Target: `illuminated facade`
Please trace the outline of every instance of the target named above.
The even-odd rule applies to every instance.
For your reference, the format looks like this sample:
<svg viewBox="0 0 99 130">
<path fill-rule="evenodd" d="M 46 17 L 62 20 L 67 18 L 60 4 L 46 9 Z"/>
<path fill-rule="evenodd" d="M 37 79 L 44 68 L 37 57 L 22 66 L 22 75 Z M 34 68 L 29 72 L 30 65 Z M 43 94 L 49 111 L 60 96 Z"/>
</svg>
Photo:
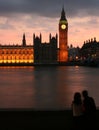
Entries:
<svg viewBox="0 0 99 130">
<path fill-rule="evenodd" d="M 58 37 L 57 33 L 55 37 L 50 36 L 52 35 L 50 33 L 49 38 L 49 43 L 42 43 L 42 37 L 40 33 L 40 37 L 34 35 L 33 38 L 33 44 L 35 45 L 26 45 L 25 33 L 24 35 L 23 33 L 22 45 L 0 45 L 0 63 L 7 64 L 17 64 L 24 63 L 22 64 L 33 63 L 43 63 L 47 64 L 52 63 L 56 63 L 60 62 L 60 63 L 69 61 L 68 60 L 68 46 L 67 48 L 68 40 L 68 24 L 67 20 L 65 16 L 65 12 L 63 7 L 61 14 L 61 17 L 59 23 L 59 48 L 57 48 L 58 42 Z"/>
<path fill-rule="evenodd" d="M 33 46 L 28 46 L 26 45 L 25 34 L 23 36 L 22 45 L 21 46 L 17 45 L 2 45 L 4 46 L 0 45 L 0 63 L 33 63 L 34 58 L 33 53 Z"/>
<path fill-rule="evenodd" d="M 32 47 L 30 46 L 22 47 L 24 46 L 0 46 L 0 63 L 33 63 L 33 45 Z"/>
<path fill-rule="evenodd" d="M 59 62 L 67 62 L 68 60 L 68 22 L 65 16 L 65 12 L 63 7 L 61 14 L 61 17 L 59 23 Z"/>
</svg>

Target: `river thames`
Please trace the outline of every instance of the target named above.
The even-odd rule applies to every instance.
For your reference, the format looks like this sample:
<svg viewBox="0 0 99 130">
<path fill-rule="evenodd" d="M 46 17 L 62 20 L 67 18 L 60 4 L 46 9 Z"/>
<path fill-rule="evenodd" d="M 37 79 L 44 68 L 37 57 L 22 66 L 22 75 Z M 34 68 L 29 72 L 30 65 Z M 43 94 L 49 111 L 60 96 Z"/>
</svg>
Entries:
<svg viewBox="0 0 99 130">
<path fill-rule="evenodd" d="M 71 101 L 72 103 L 74 93 L 78 91 L 80 92 L 85 89 L 88 90 L 90 96 L 92 96 L 95 100 L 97 107 L 99 107 L 99 68 L 90 67 L 74 66 L 59 66 L 43 67 L 37 66 L 39 67 L 0 67 L 0 108 L 28 108 L 36 110 L 62 110 L 66 109 L 71 108 Z"/>
</svg>

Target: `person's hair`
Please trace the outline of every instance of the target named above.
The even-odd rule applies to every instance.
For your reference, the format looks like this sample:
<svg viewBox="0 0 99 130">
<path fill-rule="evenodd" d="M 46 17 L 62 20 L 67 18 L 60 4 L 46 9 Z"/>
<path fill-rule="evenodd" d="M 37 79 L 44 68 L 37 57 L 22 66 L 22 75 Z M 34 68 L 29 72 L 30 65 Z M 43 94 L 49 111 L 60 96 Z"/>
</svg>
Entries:
<svg viewBox="0 0 99 130">
<path fill-rule="evenodd" d="M 87 90 L 83 90 L 82 93 L 83 97 L 87 97 L 88 95 L 88 91 Z"/>
<path fill-rule="evenodd" d="M 78 92 L 77 91 L 74 95 L 74 101 L 73 102 L 78 105 L 82 103 L 81 96 L 82 95 Z"/>
</svg>

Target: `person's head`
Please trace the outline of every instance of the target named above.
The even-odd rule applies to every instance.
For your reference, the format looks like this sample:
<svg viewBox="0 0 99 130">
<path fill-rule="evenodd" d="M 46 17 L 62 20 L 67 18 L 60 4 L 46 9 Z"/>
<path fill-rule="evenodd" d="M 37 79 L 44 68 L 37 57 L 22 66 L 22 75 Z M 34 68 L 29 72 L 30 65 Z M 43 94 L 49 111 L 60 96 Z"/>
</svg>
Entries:
<svg viewBox="0 0 99 130">
<path fill-rule="evenodd" d="M 84 97 L 88 97 L 88 91 L 87 90 L 83 90 L 82 93 L 83 98 Z"/>
<path fill-rule="evenodd" d="M 74 97 L 74 102 L 77 104 L 81 104 L 82 100 L 81 102 L 81 96 L 80 92 L 75 92 Z"/>
</svg>

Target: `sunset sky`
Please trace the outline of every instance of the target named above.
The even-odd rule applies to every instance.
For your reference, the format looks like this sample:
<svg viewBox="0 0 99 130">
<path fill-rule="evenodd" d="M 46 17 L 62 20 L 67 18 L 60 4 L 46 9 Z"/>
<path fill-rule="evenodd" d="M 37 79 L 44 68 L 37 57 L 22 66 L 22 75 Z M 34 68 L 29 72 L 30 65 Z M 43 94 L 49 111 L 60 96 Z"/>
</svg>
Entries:
<svg viewBox="0 0 99 130">
<path fill-rule="evenodd" d="M 72 44 L 75 47 L 79 46 L 80 48 L 86 40 L 96 37 L 97 41 L 99 41 L 99 0 L 0 0 L 0 44 L 21 44 L 22 42 L 22 37 L 24 32 L 26 34 L 26 38 L 27 44 L 33 44 L 33 33 L 37 34 L 38 36 L 41 32 L 42 34 L 42 42 L 48 42 L 49 40 L 49 36 L 50 32 L 53 36 L 57 34 L 58 34 L 58 25 L 63 5 L 64 5 L 64 9 L 66 13 L 66 17 L 68 21 L 69 28 L 68 33 L 68 45 Z"/>
</svg>

